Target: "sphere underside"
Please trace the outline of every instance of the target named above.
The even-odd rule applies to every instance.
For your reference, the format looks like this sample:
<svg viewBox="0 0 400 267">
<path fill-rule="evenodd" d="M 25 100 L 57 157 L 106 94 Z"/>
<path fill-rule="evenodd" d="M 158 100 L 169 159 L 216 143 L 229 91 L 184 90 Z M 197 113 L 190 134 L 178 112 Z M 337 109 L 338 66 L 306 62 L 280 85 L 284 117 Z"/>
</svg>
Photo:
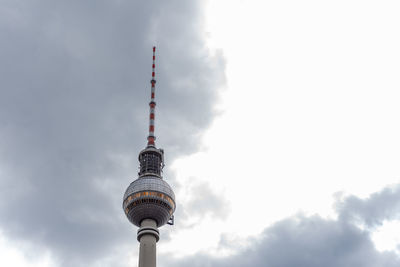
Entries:
<svg viewBox="0 0 400 267">
<path fill-rule="evenodd" d="M 127 189 L 124 195 L 123 206 L 126 215 L 130 222 L 139 227 L 142 220 L 147 219 L 153 219 L 157 222 L 157 226 L 159 227 L 165 224 L 171 217 L 175 209 L 175 196 L 170 186 L 165 181 L 158 177 L 154 176 L 144 176 L 132 182 Z"/>
</svg>

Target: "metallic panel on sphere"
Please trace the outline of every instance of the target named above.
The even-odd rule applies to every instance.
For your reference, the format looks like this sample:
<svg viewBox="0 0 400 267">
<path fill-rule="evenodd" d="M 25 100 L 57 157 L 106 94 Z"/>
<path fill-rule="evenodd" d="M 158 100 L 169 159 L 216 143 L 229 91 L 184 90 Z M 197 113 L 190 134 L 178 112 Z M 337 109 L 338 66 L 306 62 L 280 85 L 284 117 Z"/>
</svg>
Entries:
<svg viewBox="0 0 400 267">
<path fill-rule="evenodd" d="M 159 227 L 165 224 L 171 217 L 175 209 L 175 196 L 170 186 L 161 178 L 154 176 L 143 176 L 132 182 L 128 187 L 124 195 L 123 204 L 123 208 L 130 222 L 139 227 L 142 220 L 151 218 L 157 221 L 157 226 Z M 144 196 L 144 192 L 150 192 Z"/>
</svg>

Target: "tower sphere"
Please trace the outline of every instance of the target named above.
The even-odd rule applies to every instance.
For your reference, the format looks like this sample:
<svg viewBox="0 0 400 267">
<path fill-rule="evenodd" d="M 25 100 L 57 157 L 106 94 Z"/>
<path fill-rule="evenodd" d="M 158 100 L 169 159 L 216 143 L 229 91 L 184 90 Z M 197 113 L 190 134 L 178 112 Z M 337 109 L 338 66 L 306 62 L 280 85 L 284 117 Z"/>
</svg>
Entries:
<svg viewBox="0 0 400 267">
<path fill-rule="evenodd" d="M 168 183 L 161 178 L 155 175 L 147 175 L 138 178 L 129 185 L 124 195 L 123 202 L 123 209 L 130 222 L 139 227 L 142 220 L 147 219 L 154 219 L 157 223 L 157 228 L 167 223 L 175 210 L 175 195 Z"/>
</svg>

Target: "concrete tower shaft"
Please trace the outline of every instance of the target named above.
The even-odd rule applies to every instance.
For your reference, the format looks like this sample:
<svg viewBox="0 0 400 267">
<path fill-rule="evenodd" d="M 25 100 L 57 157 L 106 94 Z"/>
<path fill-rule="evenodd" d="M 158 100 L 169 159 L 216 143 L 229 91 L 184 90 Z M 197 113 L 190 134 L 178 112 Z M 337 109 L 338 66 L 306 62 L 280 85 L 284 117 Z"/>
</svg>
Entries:
<svg viewBox="0 0 400 267">
<path fill-rule="evenodd" d="M 156 225 L 155 221 L 150 219 L 146 219 L 142 221 L 140 229 L 138 231 L 137 238 L 140 243 L 139 256 L 139 267 L 156 267 L 156 243 L 159 239 L 159 232 Z"/>
</svg>

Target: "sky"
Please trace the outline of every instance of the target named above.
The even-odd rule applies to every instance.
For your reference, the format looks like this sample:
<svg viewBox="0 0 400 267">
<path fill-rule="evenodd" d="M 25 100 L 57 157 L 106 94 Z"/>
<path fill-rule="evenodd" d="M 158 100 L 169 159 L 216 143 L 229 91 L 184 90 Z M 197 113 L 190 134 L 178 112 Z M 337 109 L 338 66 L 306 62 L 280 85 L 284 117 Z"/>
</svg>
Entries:
<svg viewBox="0 0 400 267">
<path fill-rule="evenodd" d="M 126 219 L 121 207 L 123 194 L 130 182 L 137 178 L 137 153 L 146 146 L 150 86 L 152 46 L 157 45 L 156 74 L 156 144 L 165 150 L 166 162 L 163 178 L 174 188 L 177 204 L 174 226 L 160 227 L 161 239 L 157 244 L 158 266 L 257 266 L 275 267 L 298 266 L 364 266 L 369 267 L 400 266 L 400 108 L 400 51 L 400 3 L 396 1 L 311 1 L 264 1 L 248 0 L 182 1 L 139 1 L 117 0 L 82 1 L 48 0 L 28 1 L 0 0 L 0 265 L 21 267 L 44 266 L 56 267 L 77 266 L 137 266 L 138 256 L 137 229 Z"/>
</svg>

